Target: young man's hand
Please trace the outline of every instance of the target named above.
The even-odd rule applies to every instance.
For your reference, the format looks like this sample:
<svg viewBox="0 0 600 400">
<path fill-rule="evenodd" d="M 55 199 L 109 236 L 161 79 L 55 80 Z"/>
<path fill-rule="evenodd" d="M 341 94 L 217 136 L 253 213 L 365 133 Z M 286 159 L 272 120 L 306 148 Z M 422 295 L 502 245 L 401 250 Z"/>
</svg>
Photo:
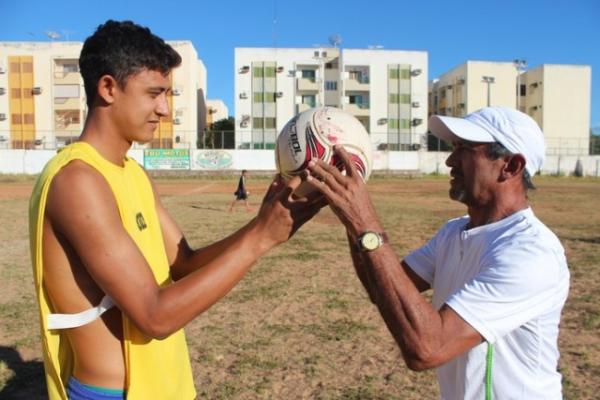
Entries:
<svg viewBox="0 0 600 400">
<path fill-rule="evenodd" d="M 318 192 L 313 193 L 307 197 L 297 198 L 293 195 L 295 190 L 299 187 L 302 180 L 298 175 L 286 183 L 278 173 L 271 184 L 264 198 L 256 219 L 256 222 L 264 236 L 264 244 L 272 247 L 286 241 L 306 222 L 316 215 L 323 206 L 327 205 L 325 198 Z"/>
</svg>

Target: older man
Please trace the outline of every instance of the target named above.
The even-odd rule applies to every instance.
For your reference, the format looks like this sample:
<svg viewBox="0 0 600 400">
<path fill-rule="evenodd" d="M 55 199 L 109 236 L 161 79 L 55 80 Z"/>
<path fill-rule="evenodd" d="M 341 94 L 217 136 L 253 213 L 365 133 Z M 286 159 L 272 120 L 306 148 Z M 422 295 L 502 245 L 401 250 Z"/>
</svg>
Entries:
<svg viewBox="0 0 600 400">
<path fill-rule="evenodd" d="M 331 207 L 346 228 L 356 271 L 399 346 L 409 368 L 416 370 L 436 368 L 442 399 L 561 399 L 561 376 L 557 371 L 558 353 L 557 342 L 560 314 L 568 294 L 569 274 L 563 248 L 557 238 L 536 216 L 528 203 L 527 190 L 532 187 L 531 178 L 542 166 L 545 149 L 543 133 L 530 117 L 516 110 L 498 107 L 479 110 L 462 118 L 432 116 L 428 124 L 433 134 L 454 144 L 454 149 L 446 162 L 451 169 L 450 197 L 467 205 L 468 215 L 448 221 L 430 241 L 400 262 L 391 248 L 364 184 L 342 147 L 335 150 L 345 160 L 347 175 L 343 175 L 336 169 L 321 162 L 311 163 L 306 180 L 325 195 Z M 431 304 L 419 292 L 433 288 L 433 299 Z"/>
</svg>

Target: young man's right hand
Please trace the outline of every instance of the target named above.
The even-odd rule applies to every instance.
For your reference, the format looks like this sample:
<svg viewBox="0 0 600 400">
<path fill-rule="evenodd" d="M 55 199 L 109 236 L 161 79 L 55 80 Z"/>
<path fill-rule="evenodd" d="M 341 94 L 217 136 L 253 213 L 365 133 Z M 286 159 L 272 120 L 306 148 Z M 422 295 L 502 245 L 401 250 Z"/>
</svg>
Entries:
<svg viewBox="0 0 600 400">
<path fill-rule="evenodd" d="M 286 183 L 278 173 L 271 184 L 264 198 L 256 219 L 256 222 L 264 236 L 264 244 L 272 247 L 286 241 L 306 222 L 319 212 L 320 209 L 327 204 L 324 196 L 317 192 L 313 193 L 306 197 L 298 198 L 294 198 L 293 193 L 300 185 L 302 181 L 299 176 L 294 177 Z"/>
</svg>

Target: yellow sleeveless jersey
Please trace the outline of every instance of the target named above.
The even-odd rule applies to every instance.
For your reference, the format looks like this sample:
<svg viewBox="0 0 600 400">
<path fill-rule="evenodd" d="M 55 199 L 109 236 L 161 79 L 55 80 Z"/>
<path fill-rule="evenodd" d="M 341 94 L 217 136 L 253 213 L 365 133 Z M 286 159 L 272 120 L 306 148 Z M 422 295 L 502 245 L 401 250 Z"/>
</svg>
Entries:
<svg viewBox="0 0 600 400">
<path fill-rule="evenodd" d="M 81 160 L 100 172 L 108 183 L 115 197 L 123 225 L 143 254 L 151 268 L 158 284 L 162 286 L 170 283 L 169 267 L 151 185 L 143 169 L 132 158 L 125 158 L 123 168 L 106 161 L 89 143 L 77 142 L 66 147 L 49 161 L 37 181 L 31 197 L 29 213 L 30 247 L 33 266 L 35 288 L 39 305 L 39 312 L 46 379 L 50 400 L 67 399 L 65 385 L 72 373 L 73 365 L 73 356 L 68 339 L 63 331 L 47 329 L 48 314 L 55 312 L 43 284 L 43 261 L 42 241 L 44 216 L 48 190 L 54 176 L 72 160 Z M 127 317 L 123 315 L 123 343 L 126 372 L 127 399 L 192 399 L 196 396 L 184 331 L 180 330 L 163 340 L 154 340 L 142 334 Z"/>
</svg>

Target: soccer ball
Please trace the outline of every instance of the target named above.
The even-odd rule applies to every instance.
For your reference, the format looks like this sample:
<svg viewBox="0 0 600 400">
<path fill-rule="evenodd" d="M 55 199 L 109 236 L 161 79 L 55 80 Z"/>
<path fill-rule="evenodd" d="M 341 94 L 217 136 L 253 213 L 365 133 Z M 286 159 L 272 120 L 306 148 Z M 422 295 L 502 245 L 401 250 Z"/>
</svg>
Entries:
<svg viewBox="0 0 600 400">
<path fill-rule="evenodd" d="M 320 159 L 332 165 L 343 171 L 344 167 L 343 161 L 333 154 L 333 145 L 338 144 L 343 145 L 350 156 L 362 178 L 366 182 L 371 173 L 372 165 L 372 153 L 370 136 L 360 121 L 350 114 L 337 108 L 329 107 L 321 107 L 307 110 L 297 115 L 288 122 L 279 134 L 276 145 L 276 163 L 278 170 L 284 179 L 288 180 L 306 168 L 311 159 Z M 299 195 L 304 195 L 310 191 L 306 186 L 301 187 L 294 192 Z"/>
</svg>

